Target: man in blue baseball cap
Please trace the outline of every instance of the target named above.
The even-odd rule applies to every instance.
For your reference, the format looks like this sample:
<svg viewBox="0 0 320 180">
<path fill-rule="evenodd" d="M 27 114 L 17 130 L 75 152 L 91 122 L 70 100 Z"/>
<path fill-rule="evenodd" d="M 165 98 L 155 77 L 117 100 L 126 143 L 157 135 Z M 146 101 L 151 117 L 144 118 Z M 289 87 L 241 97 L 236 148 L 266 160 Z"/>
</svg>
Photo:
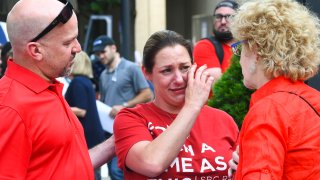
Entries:
<svg viewBox="0 0 320 180">
<path fill-rule="evenodd" d="M 104 51 L 105 47 L 109 45 L 114 45 L 115 43 L 113 39 L 105 35 L 101 35 L 103 36 L 99 36 L 93 43 L 93 51 L 95 52 Z"/>
<path fill-rule="evenodd" d="M 93 43 L 93 47 L 92 51 L 94 54 L 92 61 L 93 74 L 94 78 L 93 79 L 96 86 L 97 97 L 98 95 L 99 97 L 99 79 L 102 72 L 105 68 L 105 66 L 100 60 L 98 57 L 99 52 L 103 52 L 105 47 L 109 45 L 115 45 L 115 43 L 113 39 L 105 35 L 102 35 L 95 39 L 95 40 Z"/>
</svg>

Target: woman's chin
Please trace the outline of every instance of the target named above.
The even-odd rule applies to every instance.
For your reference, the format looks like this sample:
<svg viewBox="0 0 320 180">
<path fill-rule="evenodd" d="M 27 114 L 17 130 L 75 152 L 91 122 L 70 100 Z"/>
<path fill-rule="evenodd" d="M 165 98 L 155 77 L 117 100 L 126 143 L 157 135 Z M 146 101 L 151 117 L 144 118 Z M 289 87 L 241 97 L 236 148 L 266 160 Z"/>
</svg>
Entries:
<svg viewBox="0 0 320 180">
<path fill-rule="evenodd" d="M 244 81 L 243 83 L 245 87 L 251 90 L 254 90 L 255 88 L 253 85 Z"/>
</svg>

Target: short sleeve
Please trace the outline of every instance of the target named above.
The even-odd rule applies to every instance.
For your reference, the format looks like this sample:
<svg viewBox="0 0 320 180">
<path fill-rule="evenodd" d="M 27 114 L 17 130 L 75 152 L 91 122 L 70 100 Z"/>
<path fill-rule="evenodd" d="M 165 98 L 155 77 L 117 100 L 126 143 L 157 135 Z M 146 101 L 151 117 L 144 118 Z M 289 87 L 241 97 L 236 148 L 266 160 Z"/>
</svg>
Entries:
<svg viewBox="0 0 320 180">
<path fill-rule="evenodd" d="M 209 40 L 205 39 L 204 40 L 200 40 L 195 46 L 193 51 L 194 61 L 197 63 L 198 67 L 199 67 L 205 64 L 210 68 L 216 67 L 219 68 L 221 67 L 220 64 L 219 60 L 216 54 L 215 48 L 214 47 Z"/>
<path fill-rule="evenodd" d="M 118 164 L 123 170 L 125 166 L 125 159 L 128 152 L 133 145 L 138 142 L 143 141 L 152 141 L 153 139 L 150 134 L 147 123 L 144 116 L 134 110 L 135 109 L 126 108 L 119 112 L 115 119 L 114 124 L 115 147 L 117 156 L 119 160 Z"/>
<path fill-rule="evenodd" d="M 26 175 L 29 161 L 31 154 L 32 148 L 32 144 L 27 132 L 25 125 L 21 119 L 18 113 L 12 109 L 4 106 L 0 106 L 0 112 L 1 116 L 0 123 L 1 123 L 0 130 L 0 156 L 1 154 L 0 163 L 0 179 L 24 179 Z"/>
</svg>

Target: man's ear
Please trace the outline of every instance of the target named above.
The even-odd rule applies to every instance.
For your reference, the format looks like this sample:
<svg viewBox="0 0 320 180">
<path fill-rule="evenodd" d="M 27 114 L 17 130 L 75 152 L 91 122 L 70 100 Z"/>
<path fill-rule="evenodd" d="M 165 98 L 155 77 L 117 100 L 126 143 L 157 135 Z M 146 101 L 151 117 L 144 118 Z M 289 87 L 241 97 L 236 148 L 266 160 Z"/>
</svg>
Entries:
<svg viewBox="0 0 320 180">
<path fill-rule="evenodd" d="M 152 81 L 151 74 L 148 72 L 147 71 L 145 67 L 144 66 L 140 67 L 142 68 L 142 71 L 144 75 L 147 80 Z"/>
<path fill-rule="evenodd" d="M 28 55 L 34 59 L 39 61 L 43 59 L 43 53 L 42 55 L 43 51 L 42 47 L 39 43 L 35 42 L 29 42 L 27 45 L 27 51 Z"/>
<path fill-rule="evenodd" d="M 110 45 L 110 49 L 111 49 L 115 52 L 117 52 L 117 48 L 116 45 Z"/>
</svg>

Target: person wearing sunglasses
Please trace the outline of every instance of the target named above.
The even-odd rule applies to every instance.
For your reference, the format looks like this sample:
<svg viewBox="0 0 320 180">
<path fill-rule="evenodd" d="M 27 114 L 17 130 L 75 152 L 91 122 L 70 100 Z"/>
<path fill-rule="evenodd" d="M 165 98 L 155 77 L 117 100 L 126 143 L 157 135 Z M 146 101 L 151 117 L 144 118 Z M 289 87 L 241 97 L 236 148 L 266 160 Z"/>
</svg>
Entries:
<svg viewBox="0 0 320 180">
<path fill-rule="evenodd" d="M 88 151 L 82 126 L 63 97 L 62 92 L 63 85 L 54 79 L 60 76 L 65 76 L 69 74 L 76 54 L 82 50 L 77 39 L 78 33 L 77 18 L 70 3 L 66 1 L 50 0 L 21 0 L 16 3 L 7 16 L 7 29 L 13 52 L 13 58 L 8 59 L 8 66 L 4 76 L 0 79 L 0 112 L 1 116 L 0 137 L 0 179 L 79 179 L 90 180 L 94 179 L 93 169 L 103 164 L 114 156 L 114 141 L 113 137 L 94 148 Z"/>
<path fill-rule="evenodd" d="M 233 166 L 236 170 L 235 179 L 289 179 L 293 180 L 310 179 L 319 179 L 320 175 L 320 93 L 303 82 L 317 74 L 320 63 L 320 27 L 319 18 L 302 5 L 293 0 L 253 0 L 242 5 L 234 18 L 231 30 L 234 37 L 240 41 L 232 45 L 233 54 L 240 56 L 240 63 L 244 77 L 243 82 L 247 88 L 256 90 L 251 97 L 250 109 L 244 119 L 239 138 L 239 163 L 236 168 L 237 154 L 235 152 Z"/>
<path fill-rule="evenodd" d="M 232 52 L 230 46 L 231 44 L 235 42 L 231 32 L 230 31 L 230 24 L 231 18 L 235 13 L 235 12 L 238 7 L 238 3 L 232 0 L 224 0 L 219 2 L 214 9 L 213 14 L 213 31 L 211 36 L 207 38 L 202 39 L 196 43 L 193 53 L 194 53 L 194 59 L 196 63 L 200 66 L 206 64 L 208 67 L 210 73 L 217 81 L 221 76 L 226 70 L 230 65 L 230 61 L 232 56 Z"/>
</svg>

